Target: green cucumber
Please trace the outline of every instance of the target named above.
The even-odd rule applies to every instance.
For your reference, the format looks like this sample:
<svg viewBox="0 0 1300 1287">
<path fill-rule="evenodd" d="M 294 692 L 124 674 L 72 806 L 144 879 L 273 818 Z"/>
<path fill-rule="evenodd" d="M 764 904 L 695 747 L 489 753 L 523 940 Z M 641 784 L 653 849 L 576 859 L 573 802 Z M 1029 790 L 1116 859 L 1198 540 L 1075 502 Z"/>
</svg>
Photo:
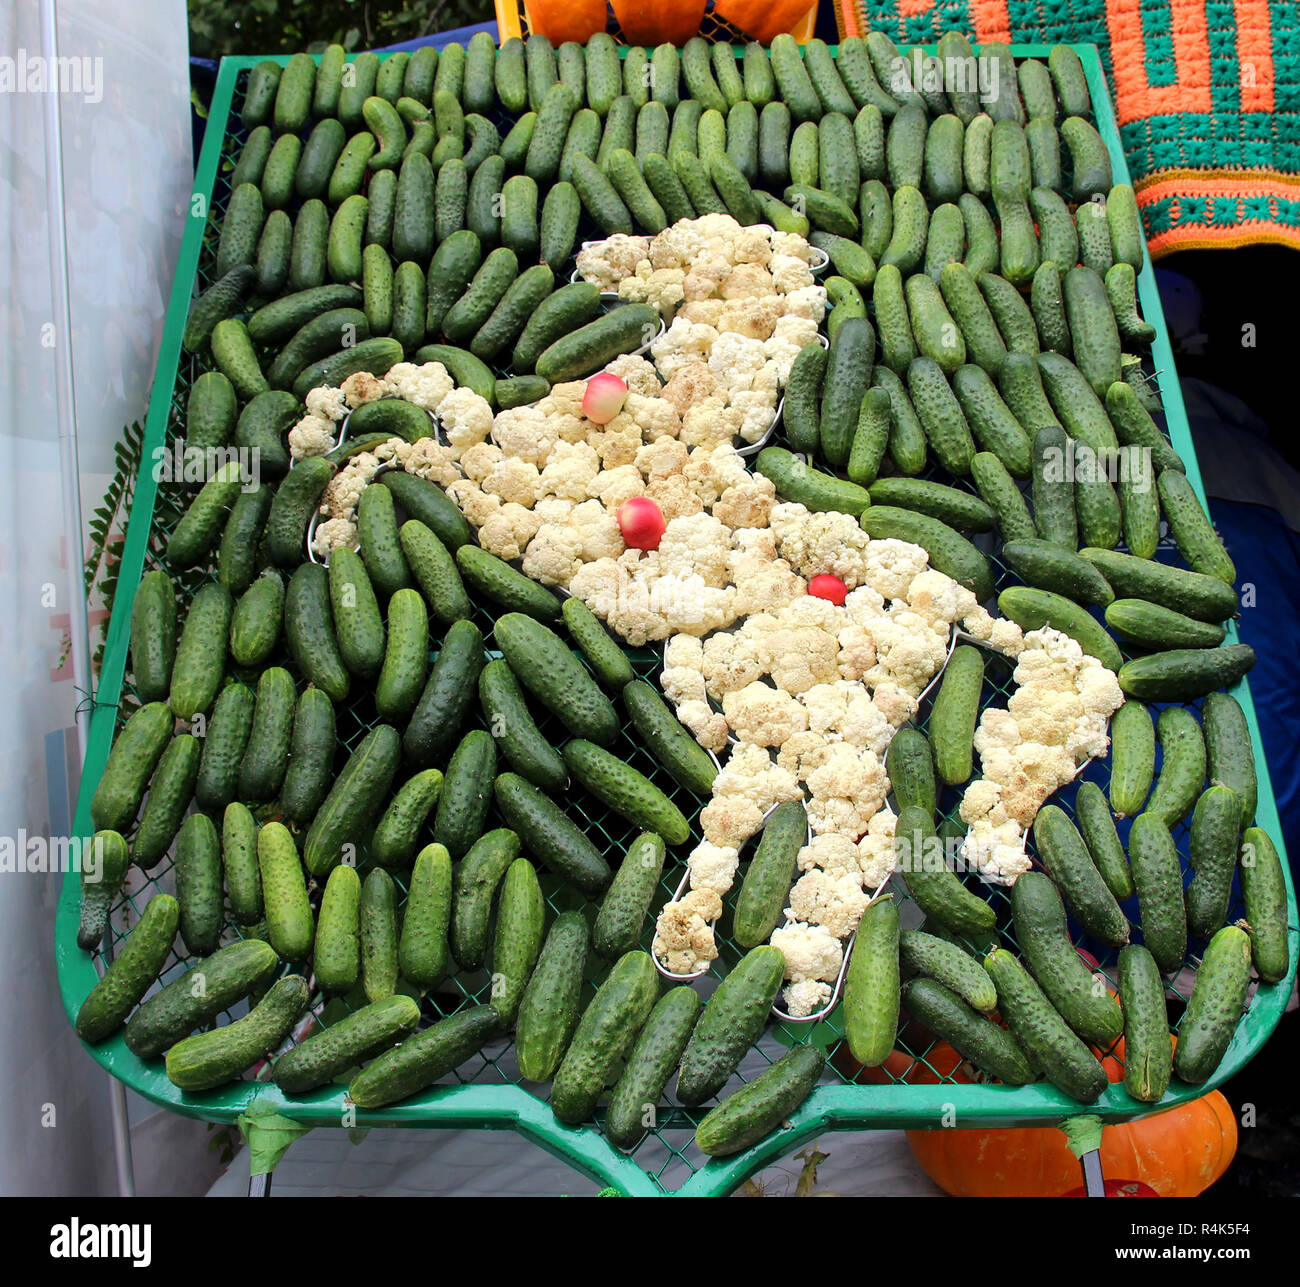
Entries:
<svg viewBox="0 0 1300 1287">
<path fill-rule="evenodd" d="M 913 360 L 908 369 L 908 389 L 914 407 L 923 425 L 932 452 L 939 463 L 949 473 L 961 478 L 969 473 L 969 461 L 975 450 L 975 445 L 961 405 L 950 385 L 944 369 L 935 358 L 923 354 Z M 923 280 L 933 287 L 928 278 L 916 277 L 910 280 Z M 913 303 L 909 299 L 909 312 Z"/>
<path fill-rule="evenodd" d="M 895 846 L 904 881 L 914 900 L 930 920 L 961 935 L 982 935 L 992 930 L 996 922 L 996 915 L 992 906 L 968 890 L 957 875 L 943 860 L 942 849 L 935 832 L 931 815 L 923 809 L 908 806 L 899 813 Z"/>
<path fill-rule="evenodd" d="M 318 1032 L 277 1059 L 273 1071 L 276 1085 L 288 1095 L 302 1094 L 326 1084 L 364 1060 L 386 1050 L 419 1025 L 419 1004 L 408 996 L 394 995 L 363 1007 Z"/>
<path fill-rule="evenodd" d="M 959 997 L 966 1005 L 977 1011 L 988 1013 L 996 1009 L 997 995 L 992 982 L 977 960 L 955 943 L 918 930 L 904 930 L 899 937 L 899 952 L 900 964 L 916 974 L 936 982 Z"/>
<path fill-rule="evenodd" d="M 168 743 L 150 780 L 149 791 L 136 833 L 130 847 L 132 861 L 141 868 L 150 869 L 163 858 L 175 837 L 191 801 L 199 769 L 202 743 L 191 734 L 180 734 Z"/>
<path fill-rule="evenodd" d="M 494 788 L 494 798 L 498 809 L 512 828 L 519 833 L 530 852 L 555 873 L 576 886 L 582 892 L 593 896 L 610 883 L 611 875 L 608 863 L 582 830 L 545 794 L 525 779 L 512 772 L 498 775 Z"/>
<path fill-rule="evenodd" d="M 609 887 L 603 896 L 592 930 L 593 946 L 600 957 L 612 960 L 637 947 L 650 906 L 653 901 L 664 866 L 666 851 L 663 838 L 651 832 L 645 832 L 636 837 L 629 846 Z"/>
<path fill-rule="evenodd" d="M 1230 787 L 1211 785 L 1201 796 L 1194 808 L 1190 830 L 1189 857 L 1195 876 L 1186 891 L 1187 927 L 1192 936 L 1208 938 L 1226 922 L 1233 873 L 1237 865 L 1239 835 L 1241 823 L 1241 802 Z"/>
<path fill-rule="evenodd" d="M 635 674 L 622 647 L 612 638 L 599 620 L 579 598 L 565 599 L 562 611 L 565 625 L 597 677 L 610 688 L 621 689 L 635 679 Z"/>
<path fill-rule="evenodd" d="M 231 597 L 225 587 L 215 583 L 206 583 L 194 595 L 178 641 L 168 702 L 172 714 L 179 720 L 190 721 L 210 708 L 222 685 L 230 619 L 233 609 Z"/>
<path fill-rule="evenodd" d="M 371 870 L 362 885 L 358 915 L 360 947 L 360 971 L 363 990 L 368 1001 L 375 1003 L 394 995 L 398 981 L 396 891 L 393 881 L 386 871 L 377 868 Z"/>
<path fill-rule="evenodd" d="M 718 772 L 716 763 L 681 725 L 674 713 L 651 685 L 641 680 L 633 680 L 622 688 L 623 705 L 639 737 L 658 763 L 681 785 L 698 796 L 708 796 Z"/>
<path fill-rule="evenodd" d="M 286 589 L 284 617 L 286 641 L 290 655 L 305 678 L 335 702 L 341 702 L 349 693 L 350 679 L 339 650 L 333 627 L 329 596 L 328 574 L 324 567 L 313 563 L 304 563 L 293 574 Z"/>
<path fill-rule="evenodd" d="M 346 857 L 356 860 L 362 846 L 372 833 L 374 822 L 394 778 L 400 757 L 401 745 L 396 729 L 379 723 L 358 743 L 315 816 L 304 842 L 303 860 L 312 877 L 322 878 Z"/>
<path fill-rule="evenodd" d="M 333 702 L 322 690 L 308 687 L 300 696 L 295 714 L 289 761 L 280 793 L 280 810 L 286 820 L 300 826 L 309 823 L 329 788 L 336 745 L 336 728 Z"/>
<path fill-rule="evenodd" d="M 1150 711 L 1139 701 L 1128 699 L 1116 712 L 1111 723 L 1112 751 L 1110 793 L 1110 805 L 1118 817 L 1132 816 L 1140 812 L 1149 794 L 1155 771 L 1156 734 Z"/>
<path fill-rule="evenodd" d="M 326 883 L 320 907 L 313 951 L 313 967 L 316 981 L 325 993 L 348 993 L 355 987 L 360 975 L 360 928 L 359 911 L 361 895 L 361 881 L 354 866 L 340 865 L 331 872 Z"/>
<path fill-rule="evenodd" d="M 560 616 L 560 601 L 552 592 L 518 571 L 503 560 L 476 545 L 466 543 L 456 551 L 455 558 L 457 569 L 470 590 L 510 612 L 523 613 L 540 621 L 553 622 Z"/>
<path fill-rule="evenodd" d="M 1113 602 L 1105 610 L 1106 621 L 1111 630 L 1125 638 L 1149 648 L 1214 648 L 1222 644 L 1226 634 L 1221 626 L 1197 620 L 1140 599 L 1120 599 Z"/>
<path fill-rule="evenodd" d="M 1086 548 L 1080 552 L 1098 567 L 1118 596 L 1144 599 L 1203 621 L 1218 622 L 1234 615 L 1236 610 L 1236 596 L 1232 588 L 1217 578 L 1114 551 Z"/>
<path fill-rule="evenodd" d="M 766 447 L 759 452 L 755 462 L 757 472 L 770 479 L 782 499 L 803 504 L 808 509 L 817 512 L 839 512 L 861 515 L 864 521 L 871 506 L 870 495 L 866 488 L 810 467 L 792 453 L 781 447 Z"/>
<path fill-rule="evenodd" d="M 129 850 L 125 841 L 118 832 L 104 830 L 97 832 L 79 848 L 81 876 L 80 890 L 81 896 L 77 943 L 84 950 L 93 952 L 99 949 L 108 925 L 111 908 L 120 890 L 130 862 Z"/>
<path fill-rule="evenodd" d="M 657 787 L 630 765 L 601 747 L 579 738 L 567 742 L 563 750 L 564 759 L 574 777 L 593 795 L 608 807 L 638 826 L 659 833 L 669 845 L 683 844 L 690 836 L 690 825 L 680 809 Z"/>
<path fill-rule="evenodd" d="M 507 1026 L 513 1025 L 526 985 L 538 958 L 543 941 L 545 902 L 535 869 L 529 858 L 519 857 L 510 864 L 501 883 L 491 958 L 492 977 L 491 1002 Z"/>
<path fill-rule="evenodd" d="M 1129 925 L 1115 898 L 1102 877 L 1078 831 L 1065 813 L 1057 805 L 1045 805 L 1034 819 L 1032 831 L 1039 859 L 1059 889 L 1067 907 L 1084 929 L 1102 942 L 1118 946 L 1128 942 Z"/>
<path fill-rule="evenodd" d="M 862 914 L 845 983 L 844 1006 L 845 1037 L 854 1059 L 865 1067 L 879 1066 L 892 1054 L 897 1033 L 899 1004 L 899 917 L 897 904 L 887 896 L 869 904 Z"/>
<path fill-rule="evenodd" d="M 180 933 L 187 950 L 204 956 L 216 949 L 222 925 L 222 892 L 220 839 L 214 822 L 206 814 L 194 813 L 185 818 L 176 837 L 174 876 L 177 901 L 180 905 Z"/>
<path fill-rule="evenodd" d="M 467 732 L 449 759 L 433 828 L 434 839 L 448 849 L 454 860 L 463 857 L 482 834 L 490 803 L 497 765 L 494 741 L 488 733 L 478 728 Z"/>
<path fill-rule="evenodd" d="M 275 799 L 279 793 L 287 766 L 297 697 L 294 679 L 288 671 L 280 667 L 269 667 L 259 677 L 253 718 L 248 739 L 239 770 L 239 797 L 247 803 L 265 803 Z"/>
<path fill-rule="evenodd" d="M 1119 952 L 1117 981 L 1124 1019 L 1125 1053 L 1124 1058 L 1126 1091 L 1136 1100 L 1154 1103 L 1167 1091 L 1172 1069 L 1172 1050 L 1163 982 L 1152 955 L 1141 945 L 1129 945 Z"/>
<path fill-rule="evenodd" d="M 1207 948 L 1197 971 L 1193 990 L 1179 1027 L 1179 1039 L 1173 1061 L 1173 1071 L 1180 1080 L 1192 1084 L 1199 1084 L 1209 1079 L 1223 1059 L 1246 1005 L 1250 977 L 1251 949 L 1249 935 L 1239 927 L 1229 926 L 1218 930 Z"/>
<path fill-rule="evenodd" d="M 779 1127 L 810 1094 L 825 1064 L 825 1054 L 812 1044 L 794 1047 L 750 1082 L 731 1094 L 707 1114 L 696 1129 L 695 1144 L 706 1155 L 717 1157 L 739 1153 L 757 1143 Z"/>
<path fill-rule="evenodd" d="M 1026 586 L 1010 586 L 999 593 L 998 611 L 1028 631 L 1050 626 L 1075 639 L 1085 654 L 1094 657 L 1110 670 L 1117 672 L 1123 663 L 1122 657 L 1112 638 L 1085 608 L 1058 594 Z"/>
<path fill-rule="evenodd" d="M 413 774 L 397 791 L 377 823 L 369 847 L 370 856 L 382 866 L 392 868 L 406 867 L 413 861 L 419 841 L 418 837 L 433 810 L 443 787 L 443 775 L 438 769 L 425 769 Z"/>
<path fill-rule="evenodd" d="M 452 971 L 449 937 L 452 903 L 453 878 L 451 858 L 444 846 L 432 843 L 425 846 L 415 857 L 410 880 L 398 948 L 399 971 L 402 979 L 422 990 L 432 989 Z"/>
<path fill-rule="evenodd" d="M 1287 976 L 1290 964 L 1288 941 L 1288 901 L 1285 878 L 1280 857 L 1270 837 L 1261 828 L 1249 827 L 1243 835 L 1240 863 L 1242 894 L 1250 930 L 1252 958 L 1259 977 L 1266 983 L 1277 983 Z"/>
<path fill-rule="evenodd" d="M 995 513 L 998 530 L 1006 543 L 1036 539 L 1036 529 L 1021 491 L 999 458 L 991 452 L 977 452 L 971 459 L 971 477 L 981 496 Z"/>
<path fill-rule="evenodd" d="M 1129 835 L 1128 850 L 1138 901 L 1144 943 L 1154 958 L 1162 973 L 1172 973 L 1182 967 L 1187 947 L 1187 924 L 1179 857 L 1168 827 L 1161 817 L 1148 809 L 1134 819 Z"/>
<path fill-rule="evenodd" d="M 947 785 L 959 786 L 970 778 L 972 770 L 973 741 L 984 679 L 983 655 L 972 645 L 960 645 L 953 652 L 944 671 L 929 722 L 929 738 L 939 779 Z"/>
<path fill-rule="evenodd" d="M 1249 826 L 1255 818 L 1258 789 L 1252 741 L 1245 715 L 1236 699 L 1225 693 L 1210 693 L 1204 700 L 1201 711 L 1202 726 L 1207 755 L 1207 773 L 1210 784 L 1231 786 L 1241 800 L 1243 826 Z"/>
<path fill-rule="evenodd" d="M 515 1045 L 520 1073 L 530 1081 L 548 1081 L 560 1063 L 579 1021 L 581 992 L 588 953 L 588 929 L 581 911 L 561 912 L 552 924 L 521 1000 L 516 1021 Z"/>
<path fill-rule="evenodd" d="M 758 845 L 749 864 L 736 902 L 733 936 L 739 946 L 751 950 L 766 941 L 779 922 L 797 872 L 797 857 L 807 838 L 807 815 L 800 801 L 786 801 L 778 805 L 765 822 Z"/>
<path fill-rule="evenodd" d="M 253 722 L 255 699 L 252 690 L 243 684 L 231 683 L 224 688 L 217 699 L 206 730 L 199 770 L 194 786 L 194 798 L 201 809 L 212 812 L 225 808 L 238 795 L 239 771 Z"/>
<path fill-rule="evenodd" d="M 918 977 L 905 982 L 902 992 L 902 1003 L 909 1013 L 981 1070 L 1008 1085 L 1022 1085 L 1035 1081 L 1036 1075 L 1019 1046 L 1009 1032 L 973 1009 L 962 995 L 942 981 L 929 977 Z M 987 972 L 975 965 L 990 993 L 997 997 Z M 953 948 L 964 961 L 972 960 L 960 949 Z M 905 932 L 902 938 L 907 941 L 911 932 Z"/>
<path fill-rule="evenodd" d="M 895 801 L 899 808 L 912 806 L 927 809 L 932 815 L 937 807 L 938 792 L 935 777 L 934 758 L 929 739 L 917 729 L 904 726 L 892 739 L 887 750 L 886 765 Z"/>
<path fill-rule="evenodd" d="M 488 663 L 479 674 L 479 694 L 484 716 L 498 749 L 505 757 L 511 768 L 537 786 L 547 790 L 558 790 L 568 782 L 568 773 L 563 759 L 537 727 L 518 684 L 506 661 L 498 658 Z"/>
<path fill-rule="evenodd" d="M 1007 540 L 1002 552 L 1003 561 L 1028 585 L 1071 598 L 1077 602 L 1105 607 L 1114 600 L 1114 592 L 1096 567 L 1076 553 L 1042 539 Z"/>
<path fill-rule="evenodd" d="M 144 703 L 165 700 L 169 691 L 176 644 L 176 606 L 171 581 L 166 572 L 154 570 L 143 575 L 133 598 L 130 629 L 130 650 L 133 680 L 137 695 Z"/>
<path fill-rule="evenodd" d="M 381 475 L 378 481 L 392 490 L 398 505 L 408 518 L 423 522 L 452 553 L 471 539 L 472 531 L 467 521 L 442 488 L 430 480 L 393 469 Z M 423 360 L 440 360 L 436 358 L 427 358 Z"/>
<path fill-rule="evenodd" d="M 428 679 L 402 738 L 402 748 L 406 759 L 413 767 L 427 767 L 449 753 L 459 740 L 460 730 L 473 699 L 477 678 L 484 664 L 482 634 L 470 621 L 456 621 L 447 629 L 441 650 L 430 669 Z"/>
<path fill-rule="evenodd" d="M 109 964 L 105 973 L 83 1000 L 76 1017 L 75 1030 L 82 1041 L 94 1045 L 116 1032 L 159 974 L 170 952 L 179 922 L 180 909 L 176 899 L 165 893 L 151 897 L 138 922 L 127 937 L 126 944 Z"/>
<path fill-rule="evenodd" d="M 1095 782 L 1087 781 L 1080 784 L 1075 801 L 1075 815 L 1089 853 L 1107 886 L 1119 902 L 1131 897 L 1134 891 L 1132 877 L 1124 850 L 1118 836 L 1110 808 L 1100 787 Z"/>
<path fill-rule="evenodd" d="M 1194 571 L 1221 579 L 1230 586 L 1234 584 L 1236 576 L 1235 568 L 1193 488 L 1183 473 L 1167 469 L 1156 479 L 1161 508 L 1180 552 Z"/>
<path fill-rule="evenodd" d="M 873 539 L 896 539 L 919 545 L 926 550 L 931 566 L 949 576 L 971 590 L 981 602 L 991 597 L 993 592 L 993 573 L 985 555 L 954 529 L 936 519 L 900 508 L 882 505 L 869 507 L 861 514 L 860 523 Z"/>
</svg>

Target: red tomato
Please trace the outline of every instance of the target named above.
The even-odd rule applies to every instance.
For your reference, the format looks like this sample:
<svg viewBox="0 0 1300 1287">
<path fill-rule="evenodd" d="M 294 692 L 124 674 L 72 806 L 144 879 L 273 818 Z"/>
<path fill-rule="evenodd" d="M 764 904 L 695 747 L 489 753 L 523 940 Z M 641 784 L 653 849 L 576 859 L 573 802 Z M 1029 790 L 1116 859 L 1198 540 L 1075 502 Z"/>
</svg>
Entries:
<svg viewBox="0 0 1300 1287">
<path fill-rule="evenodd" d="M 808 586 L 808 595 L 824 599 L 838 606 L 843 605 L 848 591 L 844 583 L 839 577 L 828 574 L 818 574 L 811 579 Z"/>
<path fill-rule="evenodd" d="M 621 411 L 628 395 L 628 386 L 621 378 L 610 373 L 598 373 L 588 380 L 582 404 L 584 417 L 598 424 L 608 424 Z"/>
<path fill-rule="evenodd" d="M 666 523 L 659 505 L 649 497 L 632 497 L 621 505 L 618 512 L 618 518 L 624 543 L 631 548 L 649 551 L 656 549 L 666 528 Z"/>
</svg>

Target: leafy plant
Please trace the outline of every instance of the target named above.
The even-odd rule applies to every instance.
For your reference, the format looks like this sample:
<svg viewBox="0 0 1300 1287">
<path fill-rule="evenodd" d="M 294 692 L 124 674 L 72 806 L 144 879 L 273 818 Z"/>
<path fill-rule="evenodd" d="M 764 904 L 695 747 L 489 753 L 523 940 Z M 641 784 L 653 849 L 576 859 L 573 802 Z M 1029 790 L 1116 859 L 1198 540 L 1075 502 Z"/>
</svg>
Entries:
<svg viewBox="0 0 1300 1287">
<path fill-rule="evenodd" d="M 320 51 L 327 43 L 340 42 L 349 51 L 382 46 L 418 38 L 434 32 L 491 19 L 494 10 L 489 0 L 188 0 L 191 52 L 197 57 L 216 58 L 226 55 L 248 55 Z"/>
<path fill-rule="evenodd" d="M 125 537 L 126 517 L 129 512 L 143 452 L 144 427 L 137 421 L 125 427 L 114 448 L 115 472 L 103 499 L 90 518 L 88 525 L 90 545 L 84 567 L 85 589 L 87 596 L 98 589 L 106 613 L 92 660 L 92 672 L 97 672 L 101 663 L 107 626 L 119 578 L 120 560 Z"/>
</svg>

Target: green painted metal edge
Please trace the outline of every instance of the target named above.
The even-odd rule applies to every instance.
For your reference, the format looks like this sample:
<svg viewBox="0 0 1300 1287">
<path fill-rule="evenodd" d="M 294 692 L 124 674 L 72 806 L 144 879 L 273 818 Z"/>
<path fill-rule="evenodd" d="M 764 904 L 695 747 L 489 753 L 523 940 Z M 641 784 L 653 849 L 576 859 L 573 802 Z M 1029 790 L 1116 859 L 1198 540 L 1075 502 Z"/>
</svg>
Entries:
<svg viewBox="0 0 1300 1287">
<path fill-rule="evenodd" d="M 513 1129 L 596 1181 L 635 1196 L 665 1195 L 656 1179 L 591 1127 L 566 1127 L 555 1119 L 548 1104 L 517 1085 L 439 1086 L 397 1105 L 373 1112 L 350 1110 L 338 1085 L 291 1099 L 266 1082 L 246 1081 L 203 1095 L 184 1095 L 167 1079 L 161 1063 L 148 1064 L 129 1053 L 121 1036 L 86 1050 L 105 1069 L 146 1098 L 185 1116 L 232 1123 L 256 1096 L 284 1115 L 311 1126 Z M 670 1196 L 720 1196 L 731 1192 L 753 1174 L 826 1130 L 937 1128 L 941 1119 L 972 1127 L 1050 1125 L 1079 1113 L 1081 1106 L 1050 1086 L 941 1085 L 820 1085 L 783 1128 L 741 1155 L 707 1163 Z M 1113 1085 L 1090 1110 L 1107 1122 L 1131 1121 L 1197 1097 L 1237 1072 L 1268 1039 L 1289 998 L 1300 948 L 1296 906 L 1277 809 L 1247 681 L 1232 689 L 1246 715 L 1260 772 L 1257 818 L 1282 855 L 1289 899 L 1291 973 L 1277 984 L 1260 986 L 1216 1074 L 1202 1086 L 1173 1089 L 1155 1106 L 1132 1100 L 1121 1085 Z M 206 204 L 194 205 L 213 191 L 225 130 L 238 74 L 264 58 L 223 58 L 196 175 L 189 222 L 183 238 L 146 426 L 144 459 L 165 440 L 172 391 L 181 356 L 181 340 L 206 223 Z M 90 836 L 89 799 L 107 758 L 124 674 L 129 634 L 130 600 L 127 592 L 142 572 L 157 484 L 151 475 L 140 478 L 123 553 L 119 596 L 110 622 L 73 831 L 78 837 Z M 1149 256 L 1137 278 L 1144 314 L 1158 326 L 1153 352 L 1173 444 L 1186 461 L 1188 476 L 1203 503 L 1205 497 Z M 71 1020 L 97 977 L 92 961 L 74 945 L 79 913 L 79 882 L 71 872 L 64 879 L 56 919 L 56 957 L 63 1003 Z M 1095 46 L 1077 45 L 1117 183 L 1129 179 L 1106 83 Z M 1046 56 L 1048 45 L 1013 45 L 1015 57 Z"/>
</svg>

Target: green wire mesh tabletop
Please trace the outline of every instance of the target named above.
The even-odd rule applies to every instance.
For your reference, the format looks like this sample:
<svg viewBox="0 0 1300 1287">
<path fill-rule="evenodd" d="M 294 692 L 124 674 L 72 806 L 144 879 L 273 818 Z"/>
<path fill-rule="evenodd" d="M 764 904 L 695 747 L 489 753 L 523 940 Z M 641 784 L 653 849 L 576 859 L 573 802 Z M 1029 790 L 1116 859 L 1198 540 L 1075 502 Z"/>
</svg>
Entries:
<svg viewBox="0 0 1300 1287">
<path fill-rule="evenodd" d="M 1287 878 L 1290 973 L 1276 984 L 1258 984 L 1223 1061 L 1207 1083 L 1194 1087 L 1176 1081 L 1157 1105 L 1139 1103 L 1115 1083 L 1087 1110 L 1047 1083 L 1017 1087 L 959 1081 L 926 1062 L 936 1043 L 910 1043 L 904 1027 L 896 1046 L 913 1065 L 877 1070 L 866 1084 L 848 1054 L 839 1007 L 818 1023 L 776 1023 L 748 1060 L 770 1059 L 786 1045 L 812 1041 L 830 1054 L 822 1081 L 784 1127 L 735 1157 L 710 1161 L 693 1146 L 694 1127 L 707 1110 L 664 1105 L 651 1132 L 629 1153 L 614 1148 L 595 1126 L 566 1127 L 552 1115 L 544 1088 L 522 1081 L 509 1040 L 493 1042 L 439 1085 L 380 1111 L 356 1110 L 338 1083 L 290 1098 L 268 1080 L 269 1065 L 260 1066 L 254 1077 L 197 1096 L 183 1093 L 167 1079 L 161 1061 L 146 1062 L 128 1051 L 120 1033 L 87 1053 L 136 1093 L 173 1111 L 214 1122 L 233 1123 L 255 1098 L 304 1125 L 512 1129 L 589 1176 L 628 1195 L 723 1195 L 765 1166 L 827 1130 L 906 1128 L 1051 1125 L 1086 1110 L 1109 1122 L 1127 1121 L 1196 1098 L 1237 1072 L 1262 1046 L 1276 1025 L 1292 988 L 1300 944 L 1294 892 L 1248 684 L 1242 680 L 1231 690 L 1245 711 L 1259 774 L 1258 821 L 1281 853 Z M 186 396 L 202 365 L 181 349 L 181 338 L 193 290 L 211 285 L 228 178 L 244 136 L 236 108 L 254 58 L 222 61 L 207 125 L 160 353 L 113 610 L 95 699 L 73 835 L 90 836 L 89 804 L 118 724 L 140 704 L 126 675 L 132 595 L 144 571 L 161 566 L 161 552 L 189 496 L 160 485 L 151 464 L 183 430 Z M 1146 257 L 1137 283 L 1143 314 L 1158 330 L 1151 354 L 1171 439 L 1202 502 L 1204 495 L 1151 263 Z M 65 1009 L 72 1018 L 98 978 L 95 956 L 78 949 L 79 877 L 69 872 L 63 883 L 56 921 L 56 954 Z M 120 944 L 152 894 L 172 889 L 170 857 L 146 874 L 133 867 L 110 918 L 109 947 Z M 610 856 L 622 854 L 638 830 L 576 787 L 566 803 L 600 849 Z M 1107 145 L 1116 183 L 1129 177 L 1101 67 L 1093 46 L 1075 46 L 1085 68 L 1099 130 Z M 432 1021 L 490 997 L 490 975 L 483 971 L 454 977 L 423 998 L 423 1021 Z M 625 723 L 614 749 L 696 818 L 699 804 L 658 766 Z M 352 696 L 338 711 L 338 755 L 343 758 L 378 720 L 369 692 Z M 989 663 L 981 707 L 1003 703 L 1013 688 L 1010 664 Z M 732 894 L 719 927 L 719 956 L 706 977 L 720 978 L 742 954 L 729 937 Z M 552 913 L 588 905 L 581 895 L 545 873 L 541 883 Z M 998 912 L 999 933 L 1014 945 L 1006 890 L 983 887 Z M 637 675 L 653 680 L 661 666 L 659 648 L 630 651 Z M 172 578 L 185 602 L 210 576 L 202 568 Z M 670 857 L 652 914 L 681 880 L 681 861 Z M 1116 951 L 1087 942 L 1102 974 L 1114 985 Z M 920 918 L 897 875 L 890 886 L 909 925 Z M 1168 985 L 1177 1014 L 1191 989 L 1185 972 Z M 492 615 L 479 605 L 474 616 L 493 657 Z M 1097 760 L 1080 777 L 1107 786 L 1110 766 Z M 167 983 L 183 972 L 183 957 L 172 954 L 159 982 Z M 540 726 L 557 747 L 567 734 L 549 715 Z M 1016 46 L 1015 57 L 1045 56 L 1047 46 Z M 1229 923 L 1242 915 L 1241 890 L 1235 882 Z M 1072 815 L 1074 784 L 1053 798 Z M 1174 832 L 1186 867 L 1187 823 Z M 1005 567 L 994 558 L 999 587 L 1010 582 Z M 586 996 L 594 994 L 595 965 L 589 967 Z M 650 950 L 653 914 L 640 944 Z M 928 703 L 914 722 L 924 730 Z M 948 799 L 947 816 L 956 819 L 956 801 Z M 223 943 L 240 932 L 228 923 Z"/>
</svg>

